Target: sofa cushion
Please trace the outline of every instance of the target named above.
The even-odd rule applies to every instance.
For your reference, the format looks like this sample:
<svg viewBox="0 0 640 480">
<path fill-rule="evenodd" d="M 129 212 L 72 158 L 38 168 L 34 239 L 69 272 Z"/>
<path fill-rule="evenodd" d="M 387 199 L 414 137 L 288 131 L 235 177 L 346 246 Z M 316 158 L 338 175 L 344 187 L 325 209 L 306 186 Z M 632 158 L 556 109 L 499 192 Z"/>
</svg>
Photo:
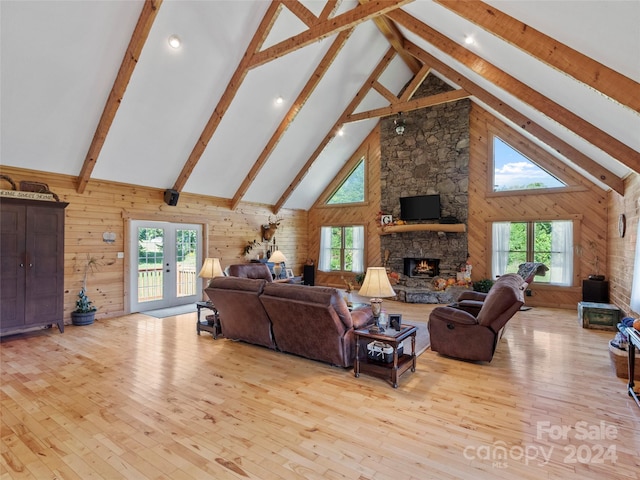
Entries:
<svg viewBox="0 0 640 480">
<path fill-rule="evenodd" d="M 343 297 L 337 289 L 328 287 L 320 287 L 291 284 L 270 283 L 265 285 L 264 294 L 276 297 L 285 298 L 289 300 L 318 304 L 333 307 L 334 310 L 346 329 L 352 328 L 353 324 L 351 314 Z"/>
<path fill-rule="evenodd" d="M 266 282 L 264 279 L 257 279 L 234 277 L 216 277 L 211 280 L 209 287 L 214 288 L 222 288 L 230 290 L 235 290 L 251 292 L 262 293 Z"/>
<path fill-rule="evenodd" d="M 256 263 L 237 264 L 229 265 L 228 268 L 229 275 L 233 277 L 237 277 L 255 279 L 263 279 L 270 283 L 273 279 L 269 268 L 266 264 L 255 262 Z"/>
<path fill-rule="evenodd" d="M 217 277 L 211 280 L 210 286 L 204 290 L 208 296 L 213 302 L 218 310 L 223 335 L 228 338 L 265 346 L 274 349 L 276 348 L 269 317 L 260 300 L 260 296 L 266 283 L 264 279 L 255 279 L 232 277 Z"/>
</svg>

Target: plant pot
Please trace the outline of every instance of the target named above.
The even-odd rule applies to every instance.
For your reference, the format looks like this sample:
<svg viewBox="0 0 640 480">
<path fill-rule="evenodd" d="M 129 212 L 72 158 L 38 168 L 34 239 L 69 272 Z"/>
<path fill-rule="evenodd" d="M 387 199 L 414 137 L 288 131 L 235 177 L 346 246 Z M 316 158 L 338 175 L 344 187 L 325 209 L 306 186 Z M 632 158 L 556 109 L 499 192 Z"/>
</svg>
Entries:
<svg viewBox="0 0 640 480">
<path fill-rule="evenodd" d="M 72 312 L 71 315 L 73 325 L 81 326 L 93 324 L 95 317 L 95 312 Z"/>
<path fill-rule="evenodd" d="M 604 275 L 589 275 L 588 278 L 589 280 L 600 281 L 604 281 L 605 277 Z"/>
</svg>

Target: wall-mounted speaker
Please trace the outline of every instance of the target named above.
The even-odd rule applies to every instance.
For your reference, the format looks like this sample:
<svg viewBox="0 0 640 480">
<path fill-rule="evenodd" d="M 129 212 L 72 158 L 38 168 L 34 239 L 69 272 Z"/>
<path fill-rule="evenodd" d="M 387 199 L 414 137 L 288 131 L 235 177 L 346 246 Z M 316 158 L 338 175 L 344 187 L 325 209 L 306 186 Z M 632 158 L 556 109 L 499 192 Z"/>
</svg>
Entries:
<svg viewBox="0 0 640 480">
<path fill-rule="evenodd" d="M 175 190 L 171 189 L 167 189 L 164 193 L 164 201 L 170 206 L 176 206 L 178 202 L 179 196 L 179 192 Z"/>
</svg>

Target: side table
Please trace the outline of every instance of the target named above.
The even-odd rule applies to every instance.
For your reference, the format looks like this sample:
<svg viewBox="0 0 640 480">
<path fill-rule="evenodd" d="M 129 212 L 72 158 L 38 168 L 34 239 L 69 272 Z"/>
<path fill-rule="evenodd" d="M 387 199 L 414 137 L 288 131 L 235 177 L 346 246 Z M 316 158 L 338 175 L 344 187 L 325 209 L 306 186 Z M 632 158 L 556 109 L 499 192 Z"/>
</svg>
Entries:
<svg viewBox="0 0 640 480">
<path fill-rule="evenodd" d="M 197 333 L 199 336 L 201 331 L 206 331 L 212 334 L 215 340 L 221 332 L 221 329 L 218 312 L 214 304 L 210 301 L 202 301 L 196 302 L 197 312 Z M 201 311 L 203 308 L 208 309 L 212 311 L 214 319 L 213 324 L 210 324 L 206 318 L 204 322 L 200 321 Z"/>
<path fill-rule="evenodd" d="M 356 350 L 356 354 L 354 372 L 356 378 L 362 373 L 368 374 L 389 381 L 394 388 L 398 388 L 398 378 L 409 369 L 414 373 L 416 366 L 415 341 L 417 329 L 414 325 L 405 325 L 398 331 L 388 328 L 383 333 L 377 333 L 369 332 L 368 328 L 355 330 Z M 373 341 L 380 341 L 393 347 L 393 361 L 388 363 L 374 360 L 368 358 L 366 345 L 360 345 Z M 406 354 L 398 355 L 398 346 L 405 339 L 411 337 L 411 354 Z"/>
<path fill-rule="evenodd" d="M 640 332 L 631 327 L 626 327 L 625 331 L 622 332 L 626 334 L 629 342 L 628 353 L 628 373 L 629 377 L 628 382 L 628 394 L 635 400 L 636 404 L 640 407 L 639 393 L 635 392 L 634 387 L 635 365 L 635 347 L 640 348 Z"/>
</svg>

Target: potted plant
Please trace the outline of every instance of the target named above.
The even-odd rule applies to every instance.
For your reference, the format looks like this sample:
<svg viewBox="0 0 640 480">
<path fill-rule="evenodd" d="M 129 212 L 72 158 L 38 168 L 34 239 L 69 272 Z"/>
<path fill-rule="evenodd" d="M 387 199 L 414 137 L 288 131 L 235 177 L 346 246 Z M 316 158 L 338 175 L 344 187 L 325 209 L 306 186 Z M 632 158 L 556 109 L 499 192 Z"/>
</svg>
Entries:
<svg viewBox="0 0 640 480">
<path fill-rule="evenodd" d="M 479 292 L 484 293 L 488 293 L 491 287 L 493 286 L 494 282 L 493 280 L 486 278 L 485 278 L 478 281 L 473 282 L 473 290 Z"/>
<path fill-rule="evenodd" d="M 81 326 L 93 324 L 95 317 L 95 313 L 97 310 L 93 303 L 86 294 L 86 290 L 88 274 L 96 269 L 99 264 L 96 258 L 87 256 L 83 281 L 83 286 L 78 294 L 78 298 L 76 302 L 76 306 L 75 310 L 71 312 L 72 324 Z"/>
</svg>

